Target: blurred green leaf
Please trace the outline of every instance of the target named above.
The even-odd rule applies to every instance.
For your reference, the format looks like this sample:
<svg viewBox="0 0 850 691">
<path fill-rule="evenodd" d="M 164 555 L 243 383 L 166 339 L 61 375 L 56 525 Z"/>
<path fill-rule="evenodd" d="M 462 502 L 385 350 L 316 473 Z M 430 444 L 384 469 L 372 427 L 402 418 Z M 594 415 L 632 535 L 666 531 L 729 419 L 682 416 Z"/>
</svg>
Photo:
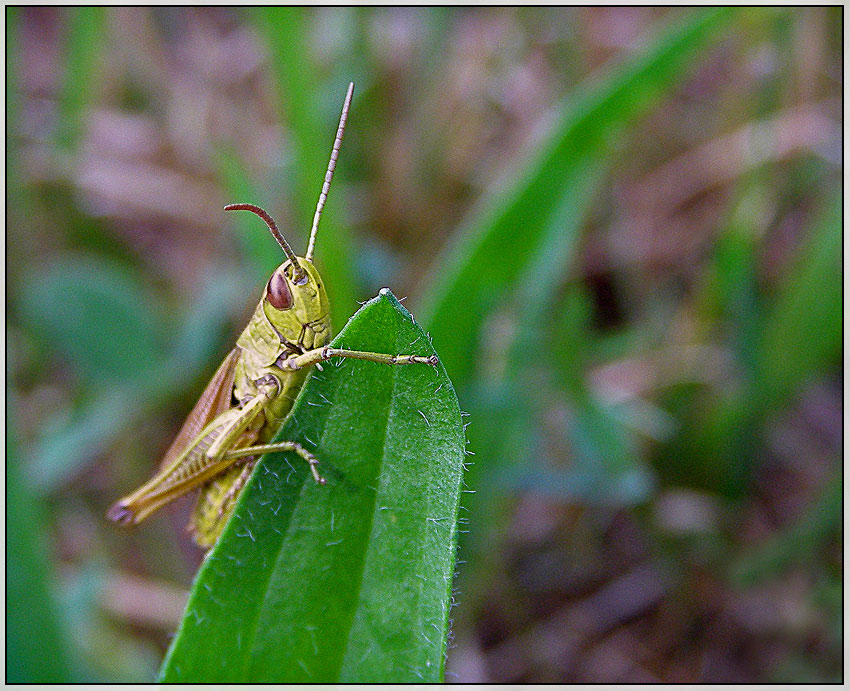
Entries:
<svg viewBox="0 0 850 691">
<path fill-rule="evenodd" d="M 665 407 L 675 411 L 682 423 L 682 432 L 669 447 L 662 450 L 657 465 L 667 478 L 687 485 L 721 492 L 730 497 L 742 497 L 753 470 L 758 441 L 766 417 L 785 409 L 800 386 L 821 374 L 832 364 L 840 363 L 842 320 L 841 300 L 841 196 L 837 194 L 830 198 L 822 215 L 815 223 L 797 261 L 772 301 L 764 300 L 758 312 L 747 284 L 751 281 L 752 248 L 736 231 L 719 245 L 719 265 L 723 287 L 723 303 L 734 324 L 744 366 L 744 381 L 709 394 L 700 388 L 680 389 L 676 398 L 668 398 Z M 736 296 L 739 302 L 734 305 L 730 302 Z"/>
<path fill-rule="evenodd" d="M 63 289 L 84 285 L 71 303 L 84 302 L 85 308 L 79 313 L 67 309 L 63 316 L 71 321 L 71 334 L 81 334 L 83 338 L 57 344 L 73 358 L 83 355 L 84 372 L 97 367 L 98 361 L 89 362 L 91 343 L 101 343 L 100 353 L 107 352 L 106 362 L 114 367 L 117 384 L 112 381 L 99 385 L 90 379 L 82 405 L 69 411 L 61 411 L 44 426 L 32 452 L 31 477 L 41 491 L 54 491 L 109 448 L 139 415 L 154 405 L 181 396 L 184 389 L 192 387 L 220 345 L 224 328 L 246 303 L 239 272 L 218 267 L 211 272 L 216 278 L 205 285 L 201 294 L 175 322 L 176 339 L 169 346 L 167 357 L 151 355 L 147 365 L 132 356 L 132 346 L 139 346 L 139 340 L 125 349 L 123 338 L 129 333 L 133 339 L 163 329 L 154 327 L 152 315 L 159 312 L 155 303 L 145 303 L 139 287 L 115 268 L 98 260 L 73 264 L 73 271 L 67 271 L 68 264 L 46 274 L 30 288 L 40 298 L 43 285 L 56 285 Z M 137 301 L 148 322 L 146 327 L 140 321 L 133 324 L 130 310 Z M 95 320 L 100 310 L 114 318 Z M 118 298 L 115 306 L 110 307 L 105 301 Z M 102 344 L 109 344 L 116 352 L 105 350 Z M 93 296 L 103 302 L 86 302 Z M 45 323 L 39 321 L 38 328 L 44 330 Z M 24 302 L 39 301 L 31 296 Z"/>
<path fill-rule="evenodd" d="M 561 468 L 549 466 L 537 466 L 525 469 L 507 467 L 496 472 L 495 482 L 504 490 L 509 490 L 514 493 L 529 492 L 563 502 L 568 501 L 583 505 L 590 505 L 616 509 L 637 504 L 644 501 L 653 488 L 652 479 L 647 473 L 637 470 L 619 474 L 610 486 L 600 486 L 600 473 L 594 469 Z M 474 522 L 478 522 L 477 515 Z"/>
<path fill-rule="evenodd" d="M 514 365 L 526 361 L 546 339 L 546 329 L 559 296 L 559 287 L 565 280 L 573 266 L 582 231 L 599 193 L 611 158 L 601 155 L 587 156 L 583 161 L 574 161 L 573 168 L 565 179 L 560 199 L 551 201 L 552 213 L 544 227 L 540 242 L 531 260 L 527 264 L 516 285 L 515 298 L 519 307 L 519 330 L 512 347 Z"/>
<path fill-rule="evenodd" d="M 270 454 L 259 462 L 224 533 L 198 573 L 182 623 L 161 671 L 163 681 L 222 682 L 440 681 L 442 674 L 454 558 L 463 440 L 457 400 L 443 369 L 421 366 L 392 368 L 376 364 L 345 360 L 313 373 L 278 439 L 294 439 L 317 451 L 327 483 L 323 488 L 310 481 L 305 463 L 288 454 Z M 388 291 L 365 305 L 334 340 L 335 345 L 382 352 L 433 352 L 424 333 Z"/>
<path fill-rule="evenodd" d="M 424 299 L 423 320 L 441 350 L 446 367 L 459 386 L 469 379 L 479 329 L 485 314 L 509 291 L 540 245 L 540 239 L 565 186 L 575 183 L 575 172 L 592 156 L 601 155 L 610 150 L 622 128 L 659 102 L 696 64 L 695 57 L 709 38 L 731 19 L 734 11 L 725 8 L 692 11 L 679 25 L 663 27 L 642 53 L 570 97 L 561 108 L 560 121 L 515 185 L 492 198 L 486 208 L 475 216 L 455 242 L 435 263 L 437 269 L 428 294 Z"/>
<path fill-rule="evenodd" d="M 6 539 L 6 683 L 67 683 L 73 681 L 68 656 L 70 645 L 68 634 L 61 625 L 53 593 L 51 567 L 44 508 L 25 479 L 18 448 L 12 405 L 7 410 Z"/>
<path fill-rule="evenodd" d="M 816 585 L 812 595 L 813 602 L 825 615 L 836 656 L 840 657 L 843 650 L 844 628 L 844 588 L 843 567 L 842 563 L 837 563 L 831 573 L 824 574 Z M 839 504 L 838 509 L 839 517 L 836 521 L 839 531 L 841 527 L 840 517 L 844 507 Z M 843 549 L 839 552 L 843 554 Z M 837 555 L 839 550 L 835 550 Z"/>
<path fill-rule="evenodd" d="M 769 309 L 762 326 L 757 356 L 755 383 L 757 395 L 755 404 L 764 412 L 781 405 L 808 378 L 819 375 L 830 363 L 840 363 L 843 325 L 842 294 L 842 196 L 839 191 L 830 197 L 820 219 L 815 223 L 810 237 L 801 251 L 796 263 Z"/>
<path fill-rule="evenodd" d="M 696 297 L 699 327 L 706 332 L 702 337 L 709 340 L 713 328 L 724 334 L 724 341 L 737 360 L 738 377 L 721 388 L 684 385 L 680 382 L 665 394 L 669 408 L 679 420 L 679 434 L 661 454 L 658 470 L 661 476 L 676 483 L 722 493 L 729 497 L 738 497 L 744 493 L 752 472 L 752 445 L 757 427 L 750 404 L 755 399 L 750 394 L 754 387 L 756 351 L 762 307 L 757 291 L 758 237 L 764 226 L 764 209 L 770 206 L 765 177 L 761 169 L 747 172 L 737 185 L 728 220 L 721 227 L 701 289 Z"/>
<path fill-rule="evenodd" d="M 211 277 L 202 288 L 198 296 L 174 322 L 174 327 L 177 337 L 169 346 L 168 362 L 164 367 L 164 374 L 171 382 L 170 390 L 175 384 L 182 385 L 187 384 L 197 377 L 198 370 L 210 364 L 215 354 L 224 346 L 228 349 L 232 347 L 227 338 L 234 319 L 243 315 L 251 303 L 259 300 L 262 289 L 260 285 L 256 294 L 246 293 L 246 285 L 250 284 L 244 271 L 221 265 L 213 265 L 208 272 Z M 162 384 L 163 390 L 170 385 L 166 380 Z"/>
<path fill-rule="evenodd" d="M 119 681 L 123 683 L 150 683 L 155 679 L 159 655 L 152 643 L 140 638 L 130 638 L 122 634 L 110 624 L 103 608 L 103 603 L 107 586 L 107 571 L 96 554 L 90 554 L 88 559 L 68 574 L 63 583 L 62 594 L 63 618 L 74 632 L 74 643 L 80 658 L 80 682 L 90 684 L 101 684 Z"/>
<path fill-rule="evenodd" d="M 593 306 L 591 298 L 584 286 L 577 283 L 567 287 L 562 296 L 556 313 L 553 317 L 549 338 L 552 342 L 551 348 L 553 369 L 559 377 L 563 388 L 575 396 L 582 395 L 586 392 L 585 375 L 592 354 L 590 350 L 592 340 L 591 325 L 593 314 Z"/>
<path fill-rule="evenodd" d="M 594 362 L 596 354 L 595 342 L 591 333 L 592 303 L 582 286 L 574 285 L 565 292 L 552 328 L 552 346 L 550 351 L 554 367 L 564 388 L 570 408 L 567 436 L 575 453 L 572 470 L 578 485 L 570 491 L 570 495 L 583 497 L 585 501 L 607 505 L 633 504 L 644 500 L 652 486 L 652 479 L 638 456 L 632 436 L 612 409 L 602 404 L 588 387 L 586 380 L 587 368 Z"/>
<path fill-rule="evenodd" d="M 109 381 L 113 382 L 139 378 L 163 357 L 161 323 L 157 316 L 156 303 L 125 267 L 101 257 L 67 255 L 52 265 L 26 278 L 20 290 L 19 313 L 24 324 L 50 348 L 66 357 L 79 374 L 90 382 Z"/>
<path fill-rule="evenodd" d="M 588 503 L 619 507 L 637 504 L 647 499 L 654 485 L 653 478 L 643 466 L 634 447 L 634 441 L 621 422 L 588 394 L 573 401 L 574 409 L 569 425 L 569 436 L 576 452 L 574 470 L 586 478 L 582 491 L 572 491 L 573 495 L 581 496 Z"/>
<path fill-rule="evenodd" d="M 30 471 L 33 483 L 41 491 L 46 493 L 57 489 L 89 463 L 104 453 L 140 410 L 140 398 L 138 392 L 120 387 L 111 387 L 95 397 L 91 402 L 63 417 L 54 418 L 42 427 L 42 436 L 36 443 Z"/>
<path fill-rule="evenodd" d="M 763 212 L 762 180 L 755 183 L 750 183 L 729 223 L 723 230 L 716 244 L 714 260 L 718 283 L 716 292 L 721 306 L 724 319 L 731 331 L 730 337 L 731 345 L 738 355 L 749 379 L 753 375 L 755 342 L 761 307 L 757 298 L 757 278 L 756 274 L 757 258 L 757 240 L 754 236 L 761 224 L 754 216 Z"/>
<path fill-rule="evenodd" d="M 601 185 L 605 167 L 599 159 L 592 159 L 576 169 L 571 184 L 565 186 L 552 218 L 547 223 L 540 246 L 517 282 L 512 301 L 516 324 L 503 368 L 481 363 L 479 377 L 466 402 L 474 412 L 468 434 L 471 444 L 481 455 L 481 462 L 472 462 L 466 481 L 480 492 L 464 496 L 463 505 L 476 519 L 470 536 L 480 536 L 480 546 L 492 546 L 488 534 L 501 532 L 504 510 L 492 495 L 507 490 L 512 492 L 524 484 L 523 473 L 538 475 L 545 463 L 540 436 L 539 419 L 551 401 L 553 382 L 545 375 L 553 362 L 544 358 L 546 353 L 572 370 L 568 390 L 584 392 L 583 371 L 586 363 L 587 325 L 569 330 L 568 343 L 561 342 L 550 351 L 551 323 L 573 312 L 561 305 L 559 315 L 552 315 L 560 286 L 573 260 L 581 231 Z M 595 454 L 586 467 L 589 473 L 600 480 L 598 484 L 612 489 L 611 461 L 631 460 L 619 469 L 634 467 L 635 460 L 620 449 L 620 454 Z M 582 492 L 574 488 L 561 488 L 561 482 L 550 487 L 563 489 L 565 496 L 574 497 Z M 497 360 L 500 353 L 483 351 L 481 360 Z M 493 482 L 482 485 L 482 476 L 492 476 Z M 468 551 L 464 556 L 472 561 L 478 557 Z M 607 439 L 604 427 L 595 427 Z M 612 427 L 620 427 L 619 423 L 610 420 Z"/>
<path fill-rule="evenodd" d="M 283 105 L 284 117 L 292 134 L 295 158 L 292 168 L 295 173 L 293 208 L 299 212 L 299 221 L 303 221 L 305 238 L 308 234 L 325 174 L 348 81 L 338 85 L 338 105 L 331 119 L 321 106 L 326 100 L 319 97 L 317 67 L 311 59 L 308 39 L 311 29 L 305 8 L 262 7 L 252 10 L 252 15 L 265 38 L 271 54 L 272 73 L 277 79 L 278 95 Z M 351 264 L 352 246 L 340 210 L 339 198 L 331 188 L 322 217 L 316 244 L 316 264 L 321 268 L 331 305 L 332 324 L 340 324 L 346 321 L 356 300 Z M 354 136 L 351 125 L 356 119 L 349 119 L 348 137 Z M 351 112 L 356 112 L 356 90 Z M 340 154 L 344 161 L 345 142 Z M 337 167 L 337 175 L 344 162 Z"/>
<path fill-rule="evenodd" d="M 96 76 L 100 52 L 105 40 L 103 28 L 105 23 L 106 7 L 80 7 L 66 7 L 68 18 L 68 35 L 63 63 L 66 67 L 59 99 L 59 115 L 56 136 L 58 147 L 74 152 L 83 133 L 83 120 L 94 89 L 97 84 Z"/>
<path fill-rule="evenodd" d="M 266 229 L 264 222 L 249 212 L 225 212 L 221 209 L 223 218 L 237 229 L 236 235 L 241 251 L 257 281 L 266 281 L 273 271 L 285 259 L 278 244 Z M 257 200 L 262 196 L 257 183 L 251 179 L 237 151 L 230 146 L 219 146 L 214 150 L 213 155 L 219 176 L 222 180 L 229 196 L 228 203 L 255 203 L 265 206 Z M 287 236 L 287 242 L 292 242 L 293 238 Z M 269 208 L 269 212 L 274 217 L 274 210 Z"/>
</svg>

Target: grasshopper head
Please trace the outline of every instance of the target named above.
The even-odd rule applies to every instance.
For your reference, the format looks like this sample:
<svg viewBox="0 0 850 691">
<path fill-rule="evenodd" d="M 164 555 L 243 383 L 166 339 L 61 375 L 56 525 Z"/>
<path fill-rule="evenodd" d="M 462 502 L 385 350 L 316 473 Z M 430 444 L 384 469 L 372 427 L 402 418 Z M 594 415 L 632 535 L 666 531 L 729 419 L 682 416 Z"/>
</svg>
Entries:
<svg viewBox="0 0 850 691">
<path fill-rule="evenodd" d="M 262 218 L 286 255 L 288 259 L 276 269 L 267 283 L 263 298 L 263 311 L 278 334 L 287 340 L 309 349 L 325 343 L 328 339 L 330 328 L 329 301 L 318 272 L 309 258 L 297 257 L 278 229 L 274 221 L 267 212 L 252 204 L 232 204 L 225 207 L 226 211 L 239 210 L 251 211 Z"/>
<path fill-rule="evenodd" d="M 288 258 L 272 275 L 267 285 L 263 299 L 263 310 L 272 325 L 281 336 L 308 349 L 327 342 L 330 329 L 329 302 L 319 275 L 312 263 L 318 224 L 330 187 L 353 93 L 354 85 L 349 83 L 328 167 L 316 207 L 305 257 L 297 257 L 278 229 L 270 215 L 254 204 L 232 204 L 225 207 L 226 211 L 239 210 L 251 211 L 262 218 Z"/>
<path fill-rule="evenodd" d="M 290 260 L 281 265 L 272 275 L 266 287 L 263 299 L 263 310 L 273 327 L 284 337 L 309 349 L 326 342 L 330 328 L 329 301 L 318 271 L 310 261 L 299 257 L 295 266 Z"/>
</svg>

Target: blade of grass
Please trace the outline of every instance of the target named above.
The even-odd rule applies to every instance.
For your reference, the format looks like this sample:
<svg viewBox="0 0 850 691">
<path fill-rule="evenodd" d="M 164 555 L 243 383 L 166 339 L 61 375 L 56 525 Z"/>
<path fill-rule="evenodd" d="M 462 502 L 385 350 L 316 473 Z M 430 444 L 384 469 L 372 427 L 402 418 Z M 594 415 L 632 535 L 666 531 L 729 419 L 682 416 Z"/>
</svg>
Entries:
<svg viewBox="0 0 850 691">
<path fill-rule="evenodd" d="M 561 282 L 572 265 L 582 229 L 602 185 L 610 157 L 591 157 L 575 170 L 571 184 L 566 185 L 547 226 L 539 249 L 518 281 L 513 298 L 517 323 L 503 373 L 480 375 L 467 403 L 474 412 L 468 432 L 470 444 L 480 454 L 470 462 L 465 482 L 477 492 L 462 495 L 462 509 L 470 519 L 469 535 L 461 535 L 461 552 L 466 565 L 462 587 L 468 612 L 478 611 L 498 566 L 499 545 L 511 514 L 505 507 L 516 492 L 531 487 L 567 499 L 618 505 L 640 501 L 650 484 L 647 473 L 640 465 L 621 424 L 603 412 L 587 393 L 582 376 L 590 344 L 586 330 L 589 314 L 576 318 L 576 309 L 568 309 L 576 328 L 568 328 L 568 345 L 560 339 L 554 349 L 546 337 L 558 315 L 553 314 Z M 577 418 L 582 418 L 572 434 L 577 449 L 585 451 L 578 469 L 566 472 L 549 464 L 540 437 L 540 422 L 551 402 L 551 396 L 539 392 L 554 391 L 560 385 L 575 403 Z M 553 359 L 558 360 L 563 353 L 571 375 L 555 383 L 549 373 Z"/>
<path fill-rule="evenodd" d="M 794 267 L 769 309 L 762 326 L 758 347 L 755 382 L 757 395 L 754 404 L 762 414 L 781 405 L 806 379 L 819 374 L 831 363 L 840 364 L 843 320 L 841 275 L 843 202 L 841 192 L 835 192 L 829 199 Z"/>
<path fill-rule="evenodd" d="M 681 434 L 658 456 L 659 467 L 669 480 L 720 492 L 730 497 L 740 497 L 745 491 L 755 464 L 757 447 L 766 417 L 784 409 L 800 386 L 840 363 L 842 322 L 841 261 L 842 198 L 835 192 L 827 203 L 796 263 L 772 301 L 763 300 L 758 313 L 746 283 L 751 281 L 752 247 L 746 241 L 724 239 L 719 246 L 718 267 L 722 269 L 719 291 L 730 293 L 723 297 L 728 319 L 734 324 L 745 370 L 743 382 L 706 398 L 706 392 L 689 388 L 685 400 L 669 407 L 678 410 L 683 423 Z"/>
<path fill-rule="evenodd" d="M 292 137 L 296 162 L 292 169 L 296 171 L 294 208 L 299 211 L 299 218 L 304 220 L 304 229 L 308 233 L 327 167 L 339 115 L 338 109 L 332 121 L 327 119 L 320 105 L 326 101 L 318 96 L 316 66 L 310 61 L 308 12 L 303 8 L 282 8 L 264 7 L 252 10 L 252 15 L 269 48 L 273 74 L 277 81 L 278 93 Z M 350 238 L 341 219 L 339 197 L 331 188 L 323 213 L 316 248 L 316 260 L 322 271 L 331 306 L 332 323 L 345 324 L 356 299 L 353 275 L 350 259 L 352 255 Z M 352 137 L 351 124 L 356 122 L 356 90 L 351 110 L 347 137 Z M 347 82 L 338 88 L 340 109 Z"/>
<path fill-rule="evenodd" d="M 489 474 L 502 465 L 524 465 L 523 461 L 536 456 L 538 426 L 535 418 L 541 412 L 532 393 L 537 389 L 529 383 L 540 380 L 539 354 L 545 347 L 546 321 L 550 316 L 557 285 L 571 263 L 588 210 L 601 184 L 604 164 L 594 159 L 578 170 L 572 184 L 565 186 L 555 214 L 547 225 L 541 247 L 518 283 L 513 308 L 517 325 L 506 353 L 504 370 L 491 374 L 486 371 L 480 374 L 470 401 L 476 411 L 474 425 L 470 427 L 469 438 L 474 448 L 487 451 L 487 463 L 472 463 L 466 480 L 470 486 L 480 488 L 479 475 L 486 469 Z M 463 506 L 485 526 L 499 526 L 498 508 L 488 492 L 481 495 L 465 495 Z M 488 355 L 494 360 L 500 356 L 497 352 Z"/>
<path fill-rule="evenodd" d="M 55 601 L 50 572 L 51 566 L 42 504 L 25 479 L 18 448 L 13 411 L 11 404 L 7 412 L 7 461 L 6 508 L 8 522 L 6 528 L 7 544 L 6 605 L 6 683 L 67 683 L 72 681 L 69 658 L 70 640 L 61 623 Z"/>
<path fill-rule="evenodd" d="M 727 222 L 721 228 L 714 246 L 714 253 L 698 300 L 705 324 L 721 322 L 739 364 L 736 386 L 727 385 L 716 392 L 710 388 L 684 387 L 681 392 L 688 404 L 674 406 L 681 424 L 678 435 L 662 453 L 663 459 L 657 466 L 662 477 L 688 486 L 721 492 L 731 498 L 744 494 L 751 474 L 754 443 L 758 428 L 748 403 L 754 400 L 755 361 L 761 306 L 757 284 L 758 236 L 764 231 L 765 179 L 762 170 L 749 171 L 738 184 Z"/>
<path fill-rule="evenodd" d="M 570 285 L 559 305 L 559 313 L 554 315 L 548 352 L 570 410 L 566 436 L 574 453 L 569 472 L 576 477 L 576 486 L 565 490 L 568 496 L 581 498 L 586 502 L 609 506 L 633 505 L 645 499 L 652 485 L 652 478 L 640 459 L 635 447 L 633 436 L 621 421 L 616 418 L 611 409 L 600 402 L 587 385 L 586 373 L 598 349 L 598 341 L 591 332 L 592 307 L 590 298 L 581 285 Z"/>
<path fill-rule="evenodd" d="M 735 15 L 732 9 L 694 10 L 675 26 L 665 26 L 642 53 L 570 97 L 561 108 L 561 116 L 553 132 L 513 187 L 495 195 L 458 236 L 458 241 L 447 249 L 435 263 L 437 269 L 421 310 L 423 320 L 439 347 L 447 368 L 458 386 L 463 386 L 470 376 L 477 336 L 485 314 L 509 290 L 533 256 L 556 200 L 560 199 L 564 184 L 573 182 L 572 175 L 589 154 L 609 151 L 618 131 L 661 100 L 696 64 L 696 56 L 710 38 Z"/>
<path fill-rule="evenodd" d="M 99 64 L 100 48 L 104 41 L 103 29 L 105 23 L 106 7 L 70 7 L 65 9 L 68 14 L 68 36 L 64 62 L 66 69 L 59 98 L 59 125 L 56 132 L 56 143 L 59 148 L 74 153 L 83 134 L 85 112 L 97 83 L 96 76 Z"/>
</svg>

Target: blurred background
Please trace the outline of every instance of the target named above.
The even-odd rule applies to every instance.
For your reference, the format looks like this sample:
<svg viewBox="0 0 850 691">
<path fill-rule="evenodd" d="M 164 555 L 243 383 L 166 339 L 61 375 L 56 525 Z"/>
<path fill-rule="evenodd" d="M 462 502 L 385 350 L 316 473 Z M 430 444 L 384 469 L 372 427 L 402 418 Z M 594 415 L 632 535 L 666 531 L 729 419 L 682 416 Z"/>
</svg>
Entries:
<svg viewBox="0 0 850 691">
<path fill-rule="evenodd" d="M 280 10 L 55 7 L 6 10 L 7 526 L 7 680 L 152 681 L 201 558 L 184 531 L 190 503 L 178 502 L 133 531 L 120 531 L 103 518 L 108 505 L 149 477 L 192 404 L 252 312 L 268 274 L 281 260 L 277 246 L 250 215 L 225 215 L 223 204 L 247 200 L 267 208 L 292 244 L 303 251 L 347 82 L 357 84 L 350 120 L 317 245 L 317 262 L 330 289 L 335 330 L 382 286 L 390 286 L 428 329 L 457 389 L 470 441 L 446 681 L 556 682 L 806 682 L 842 680 L 843 641 L 842 424 L 842 9 L 339 8 Z"/>
</svg>

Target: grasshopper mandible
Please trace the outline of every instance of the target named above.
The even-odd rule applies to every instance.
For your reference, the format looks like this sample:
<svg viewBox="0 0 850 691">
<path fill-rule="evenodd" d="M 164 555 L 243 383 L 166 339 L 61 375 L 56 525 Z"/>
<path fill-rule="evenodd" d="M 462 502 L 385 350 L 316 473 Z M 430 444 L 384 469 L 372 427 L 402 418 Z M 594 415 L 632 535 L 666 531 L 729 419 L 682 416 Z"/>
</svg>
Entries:
<svg viewBox="0 0 850 691">
<path fill-rule="evenodd" d="M 393 355 L 327 347 L 331 334 L 328 297 L 312 261 L 318 224 L 327 196 L 337 160 L 353 92 L 352 82 L 346 95 L 327 170 L 315 212 L 305 257 L 297 257 L 267 213 L 253 204 L 230 204 L 225 211 L 246 210 L 261 216 L 288 259 L 275 270 L 250 321 L 238 339 L 235 347 L 222 362 L 163 458 L 159 471 L 152 479 L 111 507 L 106 517 L 125 526 L 138 524 L 159 508 L 197 488 L 201 489 L 188 527 L 199 547 L 210 548 L 220 535 L 259 456 L 269 452 L 290 451 L 306 461 L 316 483 L 325 484 L 325 479 L 319 474 L 317 457 L 295 441 L 269 443 L 290 413 L 295 399 L 305 381 L 310 367 L 337 356 L 396 365 L 419 363 L 437 365 L 437 356 Z"/>
</svg>

